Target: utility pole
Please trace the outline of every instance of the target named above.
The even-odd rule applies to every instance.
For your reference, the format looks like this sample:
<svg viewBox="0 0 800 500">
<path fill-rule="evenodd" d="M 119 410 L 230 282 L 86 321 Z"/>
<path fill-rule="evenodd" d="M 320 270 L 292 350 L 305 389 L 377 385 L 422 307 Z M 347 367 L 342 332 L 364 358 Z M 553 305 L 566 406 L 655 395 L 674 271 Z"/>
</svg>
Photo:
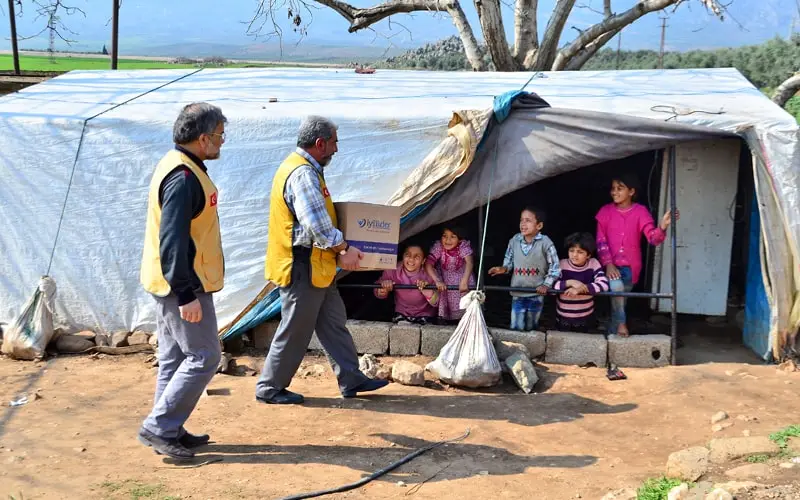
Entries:
<svg viewBox="0 0 800 500">
<path fill-rule="evenodd" d="M 665 36 L 667 25 L 666 26 L 667 17 L 662 17 L 661 36 L 659 57 L 658 64 L 658 69 L 663 69 L 663 61 L 665 46 Z"/>
<path fill-rule="evenodd" d="M 616 70 L 620 70 L 621 45 L 622 36 L 622 32 L 620 29 L 620 31 L 617 36 L 618 36 L 618 45 L 616 57 Z"/>
<path fill-rule="evenodd" d="M 10 32 L 12 47 L 12 55 L 15 75 L 20 75 L 19 52 L 18 50 L 17 37 L 15 15 L 14 0 L 8 0 L 10 24 Z"/>
<path fill-rule="evenodd" d="M 118 52 L 119 30 L 119 10 L 120 4 L 119 0 L 112 0 L 113 4 L 112 17 L 112 41 L 111 64 L 111 69 L 114 70 L 118 69 Z"/>
</svg>

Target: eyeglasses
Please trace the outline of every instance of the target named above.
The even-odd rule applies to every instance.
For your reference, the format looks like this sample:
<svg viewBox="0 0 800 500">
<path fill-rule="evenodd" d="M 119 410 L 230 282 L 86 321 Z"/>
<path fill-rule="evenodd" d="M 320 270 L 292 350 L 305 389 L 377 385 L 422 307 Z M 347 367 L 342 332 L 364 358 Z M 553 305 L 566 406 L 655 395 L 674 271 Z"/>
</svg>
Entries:
<svg viewBox="0 0 800 500">
<path fill-rule="evenodd" d="M 226 136 L 225 132 L 221 133 L 213 133 L 213 132 L 207 135 L 213 135 L 218 136 L 224 141 L 226 140 Z"/>
</svg>

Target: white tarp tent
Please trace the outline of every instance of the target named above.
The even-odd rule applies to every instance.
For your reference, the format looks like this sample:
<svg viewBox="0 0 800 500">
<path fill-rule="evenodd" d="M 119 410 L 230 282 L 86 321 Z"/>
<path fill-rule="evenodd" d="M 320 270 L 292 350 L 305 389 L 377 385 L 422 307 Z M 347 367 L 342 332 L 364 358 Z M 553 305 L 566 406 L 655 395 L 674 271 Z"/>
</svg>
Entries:
<svg viewBox="0 0 800 500">
<path fill-rule="evenodd" d="M 264 287 L 263 270 L 271 177 L 283 157 L 293 148 L 297 126 L 304 115 L 321 113 L 339 123 L 340 151 L 328 171 L 328 182 L 337 201 L 394 202 L 409 209 L 431 199 L 418 183 L 402 182 L 430 173 L 446 188 L 461 172 L 425 161 L 431 151 L 448 147 L 448 122 L 457 110 L 479 110 L 473 117 L 487 117 L 495 96 L 523 87 L 531 73 L 470 73 L 379 71 L 372 75 L 359 75 L 350 70 L 296 69 L 183 70 L 72 72 L 0 99 L 0 179 L 0 249 L 0 321 L 10 322 L 47 269 L 60 223 L 61 227 L 50 270 L 59 287 L 57 310 L 60 319 L 71 327 L 115 329 L 153 326 L 153 303 L 138 283 L 148 180 L 157 161 L 171 145 L 171 126 L 181 107 L 196 100 L 218 104 L 229 119 L 222 159 L 210 164 L 210 173 L 220 189 L 220 212 L 227 271 L 225 290 L 216 295 L 220 327 L 232 321 Z M 768 100 L 734 69 L 540 73 L 526 87 L 554 106 L 540 123 L 542 129 L 598 132 L 590 123 L 609 122 L 606 113 L 613 113 L 621 127 L 648 122 L 667 138 L 691 137 L 691 125 L 719 134 L 738 133 L 746 138 L 762 168 L 755 171 L 767 243 L 773 327 L 786 332 L 800 276 L 794 256 L 800 239 L 798 127 L 791 117 Z M 584 144 L 576 132 L 560 157 L 601 157 L 585 150 L 600 144 L 597 134 Z M 473 148 L 488 124 L 475 118 Z M 519 182 L 535 182 L 536 175 L 519 177 Z M 652 149 L 642 137 L 640 150 Z"/>
</svg>

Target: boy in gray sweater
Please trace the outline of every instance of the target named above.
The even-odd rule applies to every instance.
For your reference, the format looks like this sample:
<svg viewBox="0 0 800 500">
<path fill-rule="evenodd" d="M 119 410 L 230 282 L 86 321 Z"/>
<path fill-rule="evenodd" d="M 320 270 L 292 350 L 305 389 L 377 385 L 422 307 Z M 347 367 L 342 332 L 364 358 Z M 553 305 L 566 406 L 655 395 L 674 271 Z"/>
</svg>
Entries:
<svg viewBox="0 0 800 500">
<path fill-rule="evenodd" d="M 537 293 L 512 291 L 511 330 L 530 331 L 538 328 L 544 301 L 544 297 L 561 275 L 559 260 L 555 246 L 549 238 L 541 233 L 545 220 L 544 212 L 532 207 L 527 207 L 521 211 L 520 222 L 520 232 L 510 239 L 502 267 L 493 267 L 488 271 L 489 276 L 512 273 L 511 287 L 535 288 Z"/>
</svg>

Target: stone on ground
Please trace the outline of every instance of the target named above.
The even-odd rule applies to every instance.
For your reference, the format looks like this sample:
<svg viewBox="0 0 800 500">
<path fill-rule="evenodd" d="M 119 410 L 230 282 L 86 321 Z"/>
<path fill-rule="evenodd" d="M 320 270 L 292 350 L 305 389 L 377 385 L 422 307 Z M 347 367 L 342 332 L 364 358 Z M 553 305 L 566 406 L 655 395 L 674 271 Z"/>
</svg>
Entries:
<svg viewBox="0 0 800 500">
<path fill-rule="evenodd" d="M 666 467 L 666 477 L 675 478 L 690 482 L 694 482 L 707 472 L 709 463 L 709 450 L 703 447 L 692 447 L 671 454 L 668 459 Z"/>
<path fill-rule="evenodd" d="M 752 491 L 756 489 L 765 488 L 765 485 L 758 483 L 750 481 L 731 481 L 714 485 L 715 488 L 719 488 L 724 490 L 734 495 L 741 493 L 748 492 Z"/>
<path fill-rule="evenodd" d="M 148 333 L 140 331 L 136 331 L 129 336 L 127 340 L 129 346 L 140 345 L 144 345 L 149 343 L 149 339 L 150 335 Z"/>
<path fill-rule="evenodd" d="M 531 393 L 535 385 L 539 379 L 534 367 L 527 355 L 522 352 L 518 351 L 510 355 L 504 362 L 508 368 L 512 377 L 517 385 L 527 394 Z"/>
<path fill-rule="evenodd" d="M 94 339 L 94 343 L 98 346 L 109 346 L 111 341 L 110 337 L 108 335 L 104 334 L 97 334 Z"/>
<path fill-rule="evenodd" d="M 88 340 L 94 340 L 96 337 L 96 333 L 90 330 L 85 330 L 79 332 L 75 334 L 74 335 L 85 338 Z"/>
<path fill-rule="evenodd" d="M 504 361 L 516 352 L 520 352 L 529 359 L 531 358 L 529 349 L 523 344 L 507 341 L 495 341 L 495 348 L 499 361 Z"/>
<path fill-rule="evenodd" d="M 637 494 L 634 490 L 627 488 L 613 491 L 606 494 L 601 500 L 637 500 Z"/>
<path fill-rule="evenodd" d="M 359 370 L 365 375 L 369 378 L 374 379 L 380 365 L 377 359 L 374 355 L 370 354 L 364 354 L 359 360 Z"/>
<path fill-rule="evenodd" d="M 64 353 L 80 353 L 96 346 L 94 342 L 84 337 L 76 335 L 65 334 L 58 337 L 55 344 L 58 351 Z"/>
<path fill-rule="evenodd" d="M 129 332 L 125 331 L 119 331 L 113 333 L 111 337 L 110 346 L 113 347 L 124 347 L 129 345 L 128 340 Z"/>
<path fill-rule="evenodd" d="M 220 361 L 217 369 L 217 373 L 223 373 L 227 372 L 230 364 L 232 360 L 232 355 L 229 353 L 225 353 L 223 352 L 220 358 Z"/>
<path fill-rule="evenodd" d="M 394 381 L 404 385 L 420 386 L 424 385 L 424 368 L 416 364 L 409 361 L 400 360 L 395 362 L 392 367 L 392 378 Z"/>
<path fill-rule="evenodd" d="M 725 472 L 725 475 L 733 479 L 742 480 L 766 478 L 772 474 L 769 466 L 763 463 L 755 463 L 753 464 L 747 464 L 732 469 Z"/>
<path fill-rule="evenodd" d="M 723 411 L 720 411 L 716 413 L 711 417 L 711 423 L 714 424 L 718 423 L 729 418 L 727 413 Z"/>
<path fill-rule="evenodd" d="M 671 489 L 668 493 L 667 500 L 684 500 L 687 496 L 689 491 L 689 487 L 687 483 L 681 483 L 681 484 Z"/>
<path fill-rule="evenodd" d="M 713 439 L 710 443 L 710 453 L 709 458 L 712 463 L 724 463 L 733 460 L 751 455 L 764 454 L 775 454 L 780 451 L 779 447 L 767 437 L 761 436 L 753 437 L 741 437 Z"/>
<path fill-rule="evenodd" d="M 720 488 L 716 488 L 705 497 L 705 500 L 734 500 L 731 494 L 725 490 Z"/>
<path fill-rule="evenodd" d="M 495 328 L 489 328 L 489 332 L 495 343 L 503 341 L 516 343 L 524 345 L 528 348 L 528 353 L 531 358 L 539 358 L 545 354 L 547 346 L 547 338 L 545 333 L 538 331 L 518 331 Z"/>
</svg>

